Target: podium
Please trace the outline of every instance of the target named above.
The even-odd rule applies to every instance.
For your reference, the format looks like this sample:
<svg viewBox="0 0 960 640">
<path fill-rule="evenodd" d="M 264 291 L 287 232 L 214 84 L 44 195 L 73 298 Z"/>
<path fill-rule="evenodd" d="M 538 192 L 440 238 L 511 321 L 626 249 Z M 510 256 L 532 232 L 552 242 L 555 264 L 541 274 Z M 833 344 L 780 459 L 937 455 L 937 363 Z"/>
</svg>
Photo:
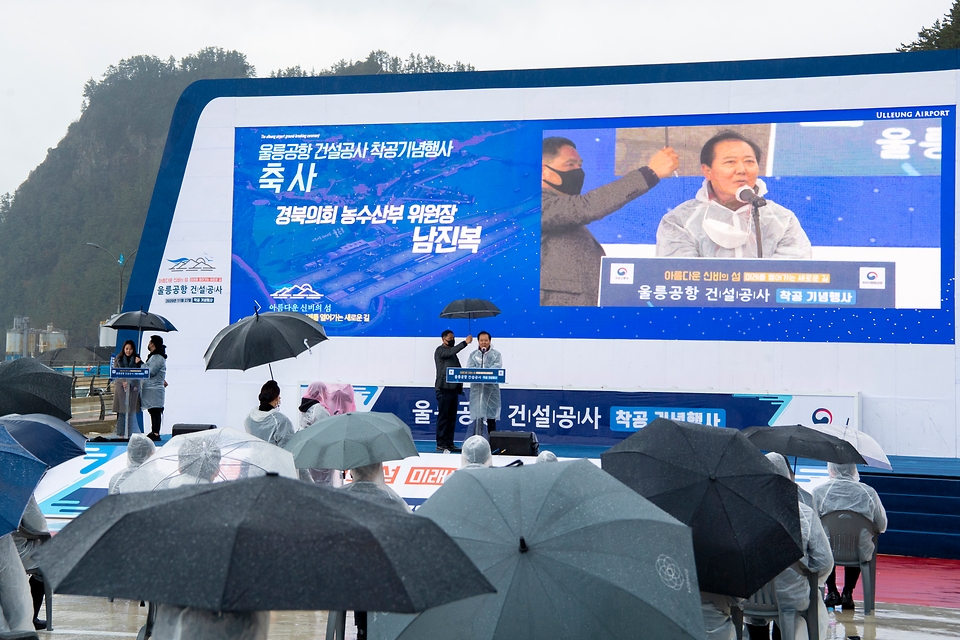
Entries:
<svg viewBox="0 0 960 640">
<path fill-rule="evenodd" d="M 137 367 L 131 368 L 126 368 L 116 367 L 111 364 L 110 371 L 110 378 L 115 381 L 131 381 L 135 382 L 141 380 L 150 378 L 150 369 Z M 125 393 L 124 432 L 123 437 L 128 439 L 131 435 L 129 422 L 130 418 L 130 393 L 129 390 Z"/>
</svg>

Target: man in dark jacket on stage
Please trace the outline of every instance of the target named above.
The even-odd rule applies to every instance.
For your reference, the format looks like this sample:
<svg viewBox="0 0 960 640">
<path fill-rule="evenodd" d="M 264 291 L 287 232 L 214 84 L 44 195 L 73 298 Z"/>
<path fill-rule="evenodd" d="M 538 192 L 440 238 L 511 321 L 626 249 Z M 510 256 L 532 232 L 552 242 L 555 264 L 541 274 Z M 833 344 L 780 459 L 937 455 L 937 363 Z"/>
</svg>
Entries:
<svg viewBox="0 0 960 640">
<path fill-rule="evenodd" d="M 454 446 L 454 436 L 459 397 L 463 390 L 463 383 L 447 383 L 446 378 L 446 372 L 448 367 L 461 368 L 461 363 L 457 354 L 472 342 L 472 336 L 468 335 L 465 340 L 455 345 L 455 337 L 453 331 L 447 330 L 442 333 L 442 344 L 436 348 L 434 356 L 436 371 L 435 388 L 438 406 L 436 435 L 437 453 L 448 452 L 459 453 L 460 449 Z"/>
<path fill-rule="evenodd" d="M 581 195 L 584 179 L 583 162 L 572 141 L 562 137 L 548 137 L 543 140 L 541 240 L 541 286 L 540 305 L 545 306 L 598 306 L 601 259 L 606 253 L 585 225 L 604 218 L 657 185 L 660 179 L 672 174 L 679 165 L 678 154 L 671 148 L 665 148 L 654 154 L 647 165 L 629 173 L 617 180 Z"/>
</svg>

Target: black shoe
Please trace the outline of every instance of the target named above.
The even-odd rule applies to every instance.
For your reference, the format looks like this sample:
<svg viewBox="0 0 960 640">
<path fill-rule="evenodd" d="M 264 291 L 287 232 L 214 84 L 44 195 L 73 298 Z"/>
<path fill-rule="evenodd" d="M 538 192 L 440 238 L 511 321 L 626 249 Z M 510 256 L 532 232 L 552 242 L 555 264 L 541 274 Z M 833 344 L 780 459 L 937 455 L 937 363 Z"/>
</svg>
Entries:
<svg viewBox="0 0 960 640">
<path fill-rule="evenodd" d="M 461 447 L 451 446 L 449 449 L 450 453 L 456 454 L 460 454 L 462 451 Z"/>
<path fill-rule="evenodd" d="M 156 434 L 152 432 L 145 435 L 151 440 L 155 442 L 159 442 L 161 438 L 159 434 Z"/>
<path fill-rule="evenodd" d="M 436 453 L 448 453 L 451 451 L 450 450 L 444 447 L 438 446 L 436 449 Z"/>
<path fill-rule="evenodd" d="M 33 624 L 36 630 L 45 630 L 47 627 L 47 621 L 42 619 L 36 618 L 33 619 Z"/>
<path fill-rule="evenodd" d="M 841 607 L 845 610 L 854 610 L 855 607 L 854 602 L 852 595 L 852 592 L 847 592 L 845 589 L 840 596 L 840 603 Z"/>
<path fill-rule="evenodd" d="M 841 604 L 841 598 L 840 594 L 836 591 L 829 591 L 824 601 L 825 606 L 829 608 L 835 608 Z"/>
</svg>

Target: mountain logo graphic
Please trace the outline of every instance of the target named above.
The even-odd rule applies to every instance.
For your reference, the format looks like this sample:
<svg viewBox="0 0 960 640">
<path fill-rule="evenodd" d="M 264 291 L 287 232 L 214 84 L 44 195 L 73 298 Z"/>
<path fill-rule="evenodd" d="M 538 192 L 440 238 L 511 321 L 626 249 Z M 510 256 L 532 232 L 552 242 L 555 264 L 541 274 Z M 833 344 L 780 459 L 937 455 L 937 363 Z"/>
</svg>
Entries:
<svg viewBox="0 0 960 640">
<path fill-rule="evenodd" d="M 172 264 L 168 271 L 181 272 L 208 272 L 216 269 L 214 265 L 209 264 L 210 260 L 205 257 L 200 257 L 193 259 L 185 258 L 172 259 L 166 260 Z"/>
<path fill-rule="evenodd" d="M 300 285 L 293 285 L 288 287 L 284 287 L 271 295 L 275 299 L 292 299 L 296 300 L 303 299 L 322 299 L 324 295 L 315 291 L 311 284 L 302 284 Z"/>
</svg>

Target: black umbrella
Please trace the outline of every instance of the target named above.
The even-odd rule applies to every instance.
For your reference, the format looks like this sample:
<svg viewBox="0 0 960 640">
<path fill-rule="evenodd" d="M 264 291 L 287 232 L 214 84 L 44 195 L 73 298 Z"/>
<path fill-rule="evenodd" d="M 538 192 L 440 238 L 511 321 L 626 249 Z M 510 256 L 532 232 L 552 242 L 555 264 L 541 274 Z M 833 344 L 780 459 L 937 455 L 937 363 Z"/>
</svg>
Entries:
<svg viewBox="0 0 960 640">
<path fill-rule="evenodd" d="M 493 587 L 447 534 L 432 521 L 332 489 L 272 475 L 249 479 L 150 492 L 109 495 L 76 518 L 41 549 L 39 564 L 56 592 L 141 600 L 220 611 L 297 610 L 352 610 L 414 612 L 470 596 L 492 592 Z M 149 545 L 129 544 L 149 530 Z"/>
<path fill-rule="evenodd" d="M 33 455 L 52 468 L 66 461 L 85 454 L 86 437 L 67 423 L 57 418 L 44 414 L 32 414 L 22 415 L 12 414 L 0 418 L 0 426 L 5 427 L 12 437 Z"/>
<path fill-rule="evenodd" d="M 121 313 L 105 323 L 105 326 L 118 330 L 136 330 L 141 332 L 145 330 L 164 332 L 175 331 L 177 330 L 169 320 L 162 316 L 152 313 L 140 310 Z"/>
<path fill-rule="evenodd" d="M 69 375 L 57 372 L 31 358 L 22 358 L 17 360 L 0 364 L 0 416 L 15 413 L 42 413 L 66 420 L 71 418 L 71 397 L 72 379 Z"/>
<path fill-rule="evenodd" d="M 759 449 L 786 455 L 842 464 L 846 463 L 867 464 L 863 457 L 852 444 L 842 439 L 798 424 L 794 425 L 773 427 L 767 426 L 749 427 L 741 432 Z"/>
<path fill-rule="evenodd" d="M 448 304 L 440 314 L 440 318 L 468 319 L 468 331 L 470 331 L 469 324 L 472 319 L 480 318 L 493 317 L 498 315 L 502 312 L 495 304 L 488 300 L 472 298 L 468 298 L 454 301 Z"/>
<path fill-rule="evenodd" d="M 254 316 L 247 317 L 224 328 L 215 336 L 204 354 L 207 369 L 223 369 L 246 370 L 256 366 L 294 357 L 328 338 L 322 326 L 303 314 L 292 312 L 269 312 L 262 314 L 255 312 Z M 269 373 L 273 379 L 272 366 Z"/>
<path fill-rule="evenodd" d="M 740 597 L 748 597 L 803 555 L 796 485 L 776 472 L 772 464 L 737 430 L 658 419 L 601 455 L 602 468 L 693 529 L 693 542 L 700 588 L 704 591 Z"/>
</svg>

